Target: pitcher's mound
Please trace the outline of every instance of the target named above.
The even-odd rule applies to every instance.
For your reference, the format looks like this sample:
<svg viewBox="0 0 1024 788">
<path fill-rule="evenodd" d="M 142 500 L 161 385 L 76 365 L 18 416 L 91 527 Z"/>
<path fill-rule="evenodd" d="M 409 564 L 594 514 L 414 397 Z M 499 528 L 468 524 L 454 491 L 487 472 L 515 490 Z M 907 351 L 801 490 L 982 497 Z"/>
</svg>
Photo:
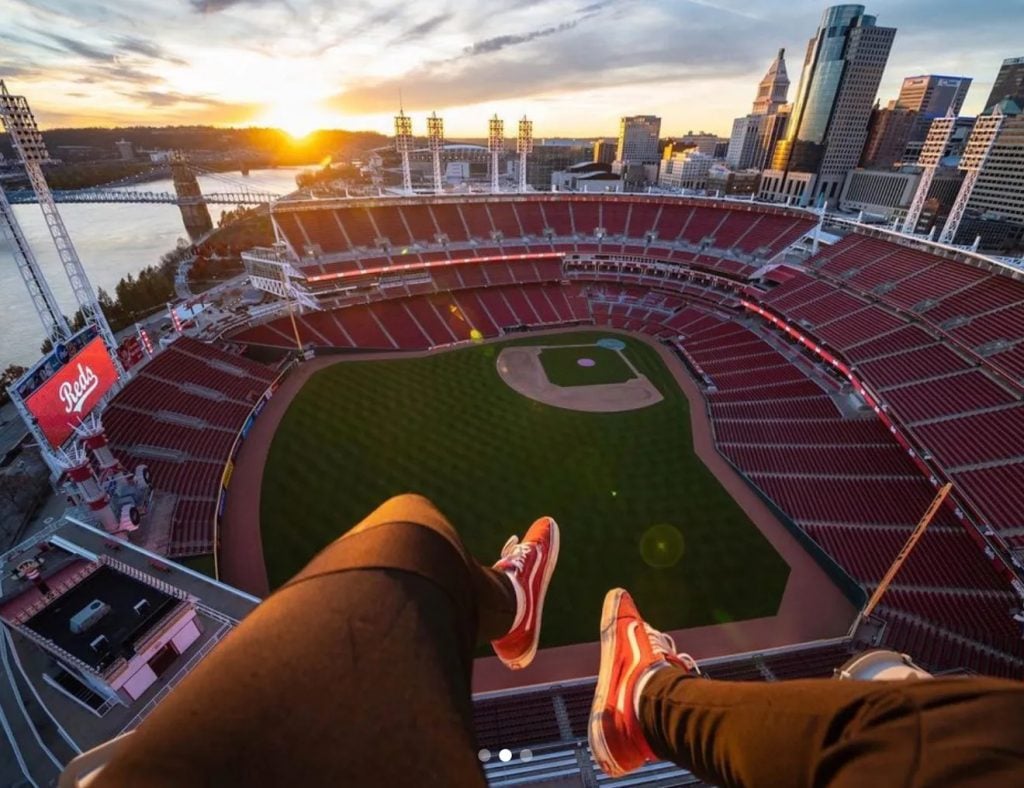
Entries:
<svg viewBox="0 0 1024 788">
<path fill-rule="evenodd" d="M 505 347 L 499 354 L 496 362 L 498 372 L 504 382 L 519 394 L 548 405 L 571 410 L 594 412 L 620 412 L 640 409 L 660 402 L 664 397 L 646 376 L 634 370 L 631 378 L 622 382 L 587 385 L 557 385 L 550 380 L 540 359 L 541 354 L 546 348 L 534 346 Z M 592 362 L 588 365 L 579 365 L 586 368 L 593 366 L 593 359 L 587 357 L 585 348 L 581 348 L 581 358 Z"/>
</svg>

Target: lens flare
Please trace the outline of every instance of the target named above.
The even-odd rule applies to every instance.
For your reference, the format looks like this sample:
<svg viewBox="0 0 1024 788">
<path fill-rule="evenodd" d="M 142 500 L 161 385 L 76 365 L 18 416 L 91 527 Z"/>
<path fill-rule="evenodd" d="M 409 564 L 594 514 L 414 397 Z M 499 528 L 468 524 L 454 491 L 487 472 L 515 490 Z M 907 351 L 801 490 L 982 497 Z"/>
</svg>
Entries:
<svg viewBox="0 0 1024 788">
<path fill-rule="evenodd" d="M 640 542 L 640 550 L 641 556 L 645 563 L 652 567 L 659 568 L 667 568 L 675 565 L 682 557 L 685 551 L 685 543 L 683 535 L 679 529 L 672 525 L 665 523 L 654 525 L 647 529 L 642 536 Z"/>
</svg>

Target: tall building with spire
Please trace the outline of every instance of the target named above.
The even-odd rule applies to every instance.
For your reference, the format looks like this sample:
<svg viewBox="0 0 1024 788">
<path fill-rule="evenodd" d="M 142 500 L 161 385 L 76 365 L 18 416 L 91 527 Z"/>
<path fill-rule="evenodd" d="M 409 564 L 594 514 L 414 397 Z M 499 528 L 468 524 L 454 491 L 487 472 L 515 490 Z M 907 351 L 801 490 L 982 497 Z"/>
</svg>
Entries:
<svg viewBox="0 0 1024 788">
<path fill-rule="evenodd" d="M 814 205 L 823 200 L 833 204 L 838 198 L 847 174 L 857 166 L 865 143 L 870 115 L 896 32 L 895 28 L 878 27 L 874 16 L 866 14 L 863 5 L 838 5 L 826 9 L 816 34 L 809 40 L 797 94 L 784 137 L 775 147 L 770 169 L 762 174 L 761 195 L 768 199 Z"/>
<path fill-rule="evenodd" d="M 790 83 L 787 72 L 784 59 L 785 50 L 780 48 L 776 58 L 772 63 L 759 85 L 757 96 L 753 104 L 752 114 L 759 115 L 768 115 L 777 113 L 787 102 Z"/>
<path fill-rule="evenodd" d="M 753 103 L 751 114 L 738 118 L 734 122 L 726 159 L 727 164 L 735 170 L 762 169 L 770 158 L 775 143 L 784 131 L 788 110 L 787 98 L 790 82 L 786 69 L 784 57 L 785 50 L 781 48 L 759 85 L 757 95 Z"/>
</svg>

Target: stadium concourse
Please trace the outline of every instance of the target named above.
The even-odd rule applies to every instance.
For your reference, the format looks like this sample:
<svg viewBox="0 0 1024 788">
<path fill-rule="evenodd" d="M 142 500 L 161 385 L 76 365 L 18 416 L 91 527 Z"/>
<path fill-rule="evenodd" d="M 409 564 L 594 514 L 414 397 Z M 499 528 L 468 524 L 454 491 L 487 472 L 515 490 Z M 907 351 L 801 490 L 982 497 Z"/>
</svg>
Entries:
<svg viewBox="0 0 1024 788">
<path fill-rule="evenodd" d="M 281 302 L 232 325 L 219 338 L 230 353 L 194 342 L 176 343 L 158 370 L 151 365 L 117 397 L 109 414 L 129 418 L 139 389 L 162 384 L 175 394 L 145 434 L 148 454 L 112 423 L 116 449 L 151 462 L 153 447 L 178 451 L 180 467 L 168 461 L 173 487 L 209 526 L 201 538 L 214 549 L 217 483 L 251 406 L 280 374 L 234 355 L 244 347 L 294 349 L 296 333 L 304 346 L 332 353 L 420 351 L 519 332 L 569 326 L 608 327 L 649 336 L 675 352 L 701 390 L 716 449 L 797 530 L 810 551 L 828 555 L 866 594 L 874 590 L 942 482 L 953 481 L 954 491 L 886 593 L 861 643 L 850 639 L 718 661 L 707 669 L 714 676 L 763 680 L 829 673 L 859 647 L 881 644 L 910 654 L 931 672 L 957 670 L 1024 678 L 1019 559 L 1024 543 L 1024 290 L 1019 274 L 986 258 L 864 227 L 846 228 L 842 239 L 809 255 L 793 246 L 813 230 L 817 217 L 804 211 L 747 203 L 648 195 L 492 195 L 278 202 L 272 213 L 282 245 L 246 256 L 253 283 L 291 283 L 299 303 L 318 302 L 290 319 Z M 480 746 L 561 743 L 551 758 L 581 736 L 591 685 L 585 681 L 477 700 Z M 224 434 L 198 425 L 216 404 Z M 202 401 L 188 432 L 177 427 L 197 396 Z M 290 264 L 286 277 L 273 264 L 283 259 Z M 226 367 L 245 373 L 250 389 Z M 200 541 L 176 536 L 182 546 Z"/>
</svg>

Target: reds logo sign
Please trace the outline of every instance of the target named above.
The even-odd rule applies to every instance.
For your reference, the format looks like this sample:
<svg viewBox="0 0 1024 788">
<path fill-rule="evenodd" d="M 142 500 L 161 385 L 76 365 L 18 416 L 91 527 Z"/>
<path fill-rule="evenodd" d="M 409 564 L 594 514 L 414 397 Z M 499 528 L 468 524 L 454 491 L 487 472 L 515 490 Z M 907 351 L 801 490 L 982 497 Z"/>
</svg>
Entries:
<svg viewBox="0 0 1024 788">
<path fill-rule="evenodd" d="M 103 340 L 97 336 L 91 341 L 49 380 L 29 396 L 25 403 L 52 446 L 59 447 L 73 432 L 74 426 L 82 421 L 117 381 L 117 373 Z"/>
<path fill-rule="evenodd" d="M 70 382 L 66 381 L 60 384 L 59 397 L 64 404 L 66 413 L 81 413 L 84 405 L 89 396 L 96 390 L 99 384 L 99 378 L 91 368 L 78 364 L 78 377 Z"/>
</svg>

